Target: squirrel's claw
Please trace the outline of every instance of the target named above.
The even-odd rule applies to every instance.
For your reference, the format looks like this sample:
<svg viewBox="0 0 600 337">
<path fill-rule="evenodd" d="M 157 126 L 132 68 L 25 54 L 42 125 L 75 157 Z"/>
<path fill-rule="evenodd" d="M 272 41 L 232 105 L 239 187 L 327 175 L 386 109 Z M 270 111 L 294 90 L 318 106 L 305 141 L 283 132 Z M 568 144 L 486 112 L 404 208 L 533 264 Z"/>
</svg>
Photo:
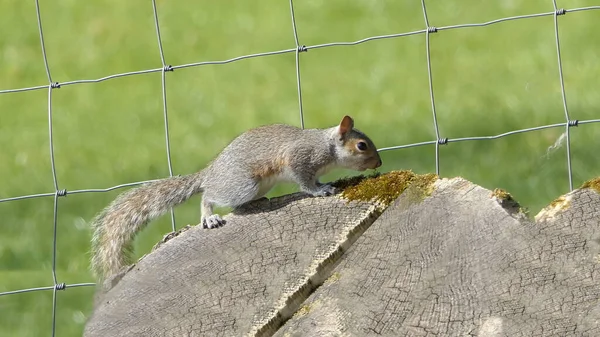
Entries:
<svg viewBox="0 0 600 337">
<path fill-rule="evenodd" d="M 226 222 L 226 221 L 222 219 L 220 215 L 216 214 L 214 214 L 207 217 L 203 217 L 202 221 L 201 221 L 203 228 L 211 229 L 213 228 L 217 228 L 223 226 Z"/>
</svg>

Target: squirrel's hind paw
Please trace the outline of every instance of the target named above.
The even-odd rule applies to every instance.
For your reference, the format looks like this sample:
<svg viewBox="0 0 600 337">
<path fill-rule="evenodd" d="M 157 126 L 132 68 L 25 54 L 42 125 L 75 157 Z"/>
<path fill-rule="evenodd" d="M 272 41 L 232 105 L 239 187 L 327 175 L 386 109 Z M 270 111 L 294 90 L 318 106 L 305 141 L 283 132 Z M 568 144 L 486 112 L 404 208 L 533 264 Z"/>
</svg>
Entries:
<svg viewBox="0 0 600 337">
<path fill-rule="evenodd" d="M 336 192 L 336 188 L 328 184 L 321 184 L 315 192 L 311 193 L 314 196 L 320 197 L 329 196 L 336 194 L 337 190 Z"/>
<path fill-rule="evenodd" d="M 211 229 L 213 228 L 217 228 L 222 226 L 227 222 L 221 218 L 221 216 L 217 214 L 214 214 L 207 217 L 203 217 L 201 223 L 203 228 Z"/>
</svg>

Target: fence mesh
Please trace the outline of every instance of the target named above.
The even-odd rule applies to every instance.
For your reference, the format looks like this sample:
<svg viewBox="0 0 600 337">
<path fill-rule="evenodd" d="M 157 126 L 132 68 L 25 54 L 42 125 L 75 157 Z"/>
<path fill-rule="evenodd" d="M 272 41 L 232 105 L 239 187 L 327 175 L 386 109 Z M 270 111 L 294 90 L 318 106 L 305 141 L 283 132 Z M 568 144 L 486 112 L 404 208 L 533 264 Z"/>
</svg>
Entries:
<svg viewBox="0 0 600 337">
<path fill-rule="evenodd" d="M 57 222 L 60 198 L 68 194 L 91 193 L 101 193 L 150 182 L 154 180 L 139 181 L 105 188 L 72 190 L 60 189 L 57 177 L 54 157 L 52 95 L 54 90 L 67 86 L 102 82 L 122 77 L 161 72 L 162 96 L 167 163 L 170 176 L 173 176 L 169 134 L 169 120 L 167 106 L 166 74 L 175 70 L 193 67 L 231 63 L 246 59 L 282 54 L 295 53 L 295 66 L 300 124 L 304 129 L 304 121 L 300 67 L 301 53 L 314 49 L 342 46 L 352 46 L 382 39 L 392 39 L 421 34 L 425 36 L 426 44 L 427 69 L 433 128 L 437 139 L 428 141 L 381 148 L 378 151 L 388 151 L 428 145 L 435 145 L 435 172 L 440 175 L 440 146 L 454 142 L 489 140 L 551 128 L 565 128 L 562 138 L 566 147 L 566 161 L 568 176 L 569 190 L 573 190 L 573 177 L 571 165 L 571 149 L 570 128 L 585 124 L 599 123 L 600 119 L 578 120 L 570 118 L 564 84 L 559 33 L 559 17 L 566 14 L 585 11 L 600 10 L 600 6 L 592 6 L 567 9 L 557 7 L 556 0 L 552 0 L 553 10 L 547 12 L 501 18 L 481 23 L 469 23 L 438 27 L 430 25 L 425 0 L 421 1 L 424 23 L 424 28 L 419 30 L 394 34 L 374 36 L 351 42 L 333 42 L 309 46 L 301 45 L 297 30 L 293 0 L 289 1 L 295 47 L 287 49 L 246 55 L 218 61 L 204 61 L 173 66 L 166 63 L 163 49 L 156 1 L 152 0 L 156 37 L 161 60 L 161 67 L 152 69 L 114 74 L 95 79 L 83 79 L 64 82 L 54 82 L 47 58 L 39 1 L 35 0 L 40 43 L 48 84 L 30 87 L 0 90 L 0 94 L 11 94 L 28 91 L 48 90 L 47 103 L 49 150 L 54 192 L 41 193 L 3 198 L 0 202 L 13 202 L 26 199 L 50 197 L 54 199 L 52 269 L 53 285 L 2 292 L 0 296 L 15 295 L 29 292 L 46 291 L 53 291 L 52 312 L 52 337 L 56 331 L 56 306 L 57 292 L 76 287 L 86 287 L 95 286 L 95 283 L 85 283 L 67 284 L 59 282 L 56 275 L 56 264 Z M 521 129 L 494 135 L 458 138 L 443 138 L 440 133 L 437 116 L 431 63 L 430 36 L 445 30 L 461 29 L 488 26 L 508 21 L 529 19 L 551 15 L 554 19 L 554 29 L 557 63 L 557 80 L 560 84 L 564 115 L 564 122 Z M 174 214 L 171 210 L 171 218 L 172 230 L 176 229 Z"/>
</svg>

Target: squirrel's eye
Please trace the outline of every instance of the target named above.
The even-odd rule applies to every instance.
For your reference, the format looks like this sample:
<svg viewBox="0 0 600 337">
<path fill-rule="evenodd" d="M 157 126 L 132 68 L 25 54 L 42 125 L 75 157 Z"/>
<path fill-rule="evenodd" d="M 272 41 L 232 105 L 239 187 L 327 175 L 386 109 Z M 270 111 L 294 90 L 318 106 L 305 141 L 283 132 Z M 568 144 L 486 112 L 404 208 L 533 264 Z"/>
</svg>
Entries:
<svg viewBox="0 0 600 337">
<path fill-rule="evenodd" d="M 358 150 L 363 151 L 367 150 L 368 147 L 366 143 L 362 141 L 361 141 L 357 143 L 356 146 Z"/>
</svg>

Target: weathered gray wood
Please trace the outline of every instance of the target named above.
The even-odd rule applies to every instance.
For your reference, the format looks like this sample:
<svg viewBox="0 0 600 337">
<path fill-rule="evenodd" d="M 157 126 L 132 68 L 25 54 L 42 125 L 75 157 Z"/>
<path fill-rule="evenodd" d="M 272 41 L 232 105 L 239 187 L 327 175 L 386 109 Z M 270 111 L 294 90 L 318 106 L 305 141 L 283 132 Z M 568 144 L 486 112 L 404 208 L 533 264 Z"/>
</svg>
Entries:
<svg viewBox="0 0 600 337">
<path fill-rule="evenodd" d="M 226 227 L 216 230 L 206 230 L 194 227 L 167 242 L 137 263 L 115 286 L 102 296 L 86 327 L 85 336 L 240 336 L 245 335 L 314 336 L 600 336 L 600 195 L 592 189 L 576 190 L 540 213 L 535 222 L 525 219 L 514 205 L 503 209 L 490 191 L 459 178 L 438 180 L 432 195 L 424 200 L 410 188 L 375 221 L 380 212 L 369 203 L 347 203 L 337 197 L 305 198 L 298 194 L 261 202 L 244 214 L 228 215 Z"/>
<path fill-rule="evenodd" d="M 584 336 L 600 336 L 600 196 L 592 190 L 579 190 L 569 195 L 569 206 L 558 212 L 549 211 L 552 217 L 540 217 L 537 223 L 526 220 L 518 213 L 507 211 L 491 198 L 491 192 L 462 179 L 437 181 L 434 195 L 420 203 L 414 203 L 406 193 L 375 222 L 342 258 L 331 279 L 313 293 L 296 316 L 286 323 L 274 336 Z"/>
<path fill-rule="evenodd" d="M 98 304 L 85 329 L 85 336 L 239 336 L 248 333 L 270 334 L 283 323 L 318 284 L 322 283 L 322 275 L 329 275 L 332 264 L 379 213 L 371 204 L 363 203 L 348 204 L 339 198 L 310 198 L 298 194 L 256 203 L 254 209 L 247 208 L 244 214 L 229 215 L 223 228 L 210 230 L 194 227 L 182 233 L 139 261 L 117 284 L 98 300 Z"/>
</svg>

